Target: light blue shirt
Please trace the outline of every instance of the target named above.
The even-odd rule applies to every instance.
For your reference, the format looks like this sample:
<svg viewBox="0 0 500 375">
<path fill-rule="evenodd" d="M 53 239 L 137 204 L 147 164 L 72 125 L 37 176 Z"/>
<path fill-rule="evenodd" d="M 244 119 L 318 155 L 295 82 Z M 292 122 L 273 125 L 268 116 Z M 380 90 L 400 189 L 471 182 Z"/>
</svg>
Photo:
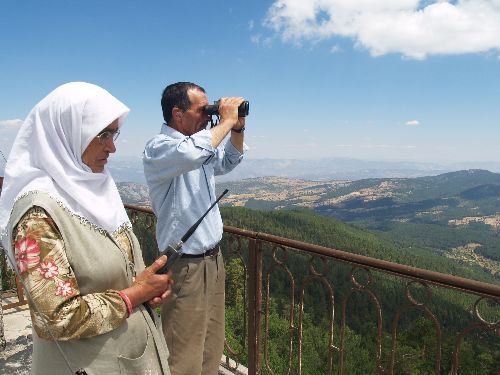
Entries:
<svg viewBox="0 0 500 375">
<path fill-rule="evenodd" d="M 143 165 L 153 210 L 157 218 L 156 235 L 160 251 L 165 250 L 169 244 L 175 245 L 187 231 L 206 211 L 216 199 L 215 192 L 215 175 L 220 175 L 228 173 L 242 160 L 243 156 L 232 144 L 229 140 L 223 141 L 216 150 L 212 146 L 212 135 L 210 131 L 205 129 L 190 136 L 187 136 L 164 124 L 160 133 L 153 138 L 146 144 L 143 156 Z M 223 225 L 217 204 L 206 216 L 193 234 L 182 247 L 183 252 L 190 254 L 200 254 L 214 247 L 222 239 Z M 244 144 L 244 152 L 249 148 Z"/>
</svg>

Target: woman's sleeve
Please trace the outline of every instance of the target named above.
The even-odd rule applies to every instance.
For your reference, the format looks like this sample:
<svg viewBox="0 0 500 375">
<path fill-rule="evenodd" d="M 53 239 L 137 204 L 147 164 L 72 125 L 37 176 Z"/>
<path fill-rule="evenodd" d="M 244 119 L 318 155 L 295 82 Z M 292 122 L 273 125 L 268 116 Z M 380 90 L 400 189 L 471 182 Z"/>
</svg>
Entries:
<svg viewBox="0 0 500 375">
<path fill-rule="evenodd" d="M 92 337 L 111 331 L 120 325 L 127 317 L 127 306 L 117 291 L 110 290 L 99 293 L 81 295 L 78 284 L 73 271 L 68 261 L 64 241 L 56 225 L 45 210 L 39 207 L 32 207 L 19 222 L 13 231 L 13 247 L 16 263 L 25 287 L 29 290 L 32 320 L 34 328 L 39 337 L 46 339 L 68 340 Z"/>
</svg>

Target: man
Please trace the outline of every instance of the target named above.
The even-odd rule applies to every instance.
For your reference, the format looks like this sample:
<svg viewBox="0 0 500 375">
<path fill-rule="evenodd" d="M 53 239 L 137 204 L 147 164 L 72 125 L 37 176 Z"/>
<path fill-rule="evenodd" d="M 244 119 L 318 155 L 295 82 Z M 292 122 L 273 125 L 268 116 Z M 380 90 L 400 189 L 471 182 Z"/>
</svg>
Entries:
<svg viewBox="0 0 500 375">
<path fill-rule="evenodd" d="M 152 206 L 157 218 L 156 233 L 159 249 L 166 249 L 168 245 L 177 243 L 190 227 L 197 221 L 216 199 L 214 176 L 227 173 L 240 163 L 245 149 L 244 140 L 245 118 L 238 118 L 238 108 L 244 98 L 222 98 L 219 105 L 220 124 L 210 129 L 205 129 L 211 117 L 202 110 L 209 103 L 204 89 L 194 83 L 180 82 L 165 87 L 161 102 L 165 122 L 160 133 L 146 144 L 143 159 L 145 175 L 149 187 Z M 216 375 L 224 345 L 225 272 L 219 245 L 222 236 L 223 226 L 219 210 L 216 205 L 206 216 L 190 239 L 184 244 L 182 257 L 172 268 L 174 284 L 172 297 L 161 307 L 163 329 L 170 352 L 169 363 L 172 375 Z M 227 143 L 222 141 L 231 133 Z"/>
</svg>

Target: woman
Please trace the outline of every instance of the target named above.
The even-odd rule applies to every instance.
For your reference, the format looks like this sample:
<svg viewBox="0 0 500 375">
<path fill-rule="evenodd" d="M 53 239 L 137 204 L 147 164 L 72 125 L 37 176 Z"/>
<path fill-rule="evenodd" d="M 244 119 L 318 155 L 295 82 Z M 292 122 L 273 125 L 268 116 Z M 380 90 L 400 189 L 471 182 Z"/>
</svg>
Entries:
<svg viewBox="0 0 500 375">
<path fill-rule="evenodd" d="M 143 302 L 155 307 L 162 303 L 171 293 L 170 275 L 158 275 L 154 272 L 166 263 L 166 257 L 159 258 L 152 266 L 145 268 L 139 246 L 115 184 L 105 167 L 109 154 L 116 151 L 114 143 L 129 109 L 105 90 L 93 84 L 74 82 L 58 87 L 33 108 L 17 134 L 5 171 L 4 187 L 0 201 L 0 226 L 2 241 L 17 269 L 30 298 L 31 315 L 34 328 L 32 374 L 70 374 L 82 368 L 88 374 L 170 374 L 167 361 L 168 352 L 156 314 L 149 314 Z"/>
</svg>

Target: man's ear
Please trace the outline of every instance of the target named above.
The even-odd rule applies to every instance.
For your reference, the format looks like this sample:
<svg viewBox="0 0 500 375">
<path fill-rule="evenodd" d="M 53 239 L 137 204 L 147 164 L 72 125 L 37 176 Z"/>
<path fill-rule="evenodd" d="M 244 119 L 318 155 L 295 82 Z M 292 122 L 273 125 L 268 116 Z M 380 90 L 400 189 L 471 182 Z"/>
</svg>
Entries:
<svg viewBox="0 0 500 375">
<path fill-rule="evenodd" d="M 172 110 L 172 119 L 175 121 L 179 121 L 182 116 L 182 110 L 177 107 L 173 107 Z"/>
</svg>

